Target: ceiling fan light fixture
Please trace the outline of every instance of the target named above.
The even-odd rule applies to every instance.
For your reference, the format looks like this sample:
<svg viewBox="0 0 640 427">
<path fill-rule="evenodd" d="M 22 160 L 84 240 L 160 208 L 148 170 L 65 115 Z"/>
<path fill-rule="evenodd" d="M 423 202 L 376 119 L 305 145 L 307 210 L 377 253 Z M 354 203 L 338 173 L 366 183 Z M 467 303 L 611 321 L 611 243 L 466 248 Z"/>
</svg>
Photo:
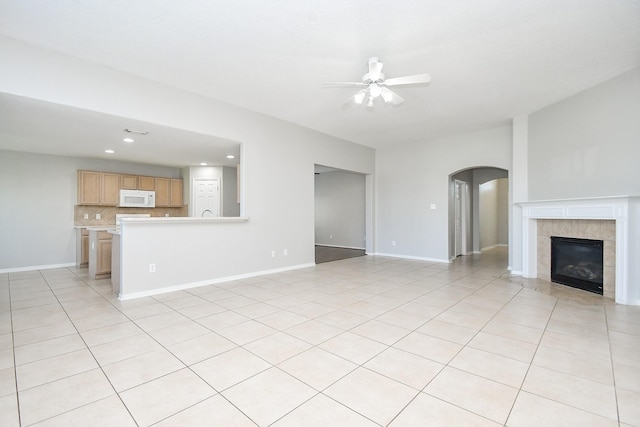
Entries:
<svg viewBox="0 0 640 427">
<path fill-rule="evenodd" d="M 424 74 L 412 75 L 386 79 L 382 71 L 383 65 L 377 57 L 371 57 L 368 63 L 368 72 L 362 76 L 362 82 L 338 82 L 324 83 L 325 87 L 356 87 L 361 88 L 356 94 L 347 99 L 343 106 L 352 103 L 359 105 L 365 104 L 367 108 L 373 108 L 376 98 L 382 97 L 384 104 L 390 104 L 397 106 L 403 103 L 404 99 L 388 87 L 403 86 L 425 85 L 430 83 L 431 79 L 430 74 Z M 364 100 L 367 99 L 366 105 Z"/>
<path fill-rule="evenodd" d="M 371 97 L 375 98 L 379 97 L 382 93 L 382 89 L 380 87 L 377 83 L 371 83 L 369 86 L 369 91 L 371 95 Z"/>
</svg>

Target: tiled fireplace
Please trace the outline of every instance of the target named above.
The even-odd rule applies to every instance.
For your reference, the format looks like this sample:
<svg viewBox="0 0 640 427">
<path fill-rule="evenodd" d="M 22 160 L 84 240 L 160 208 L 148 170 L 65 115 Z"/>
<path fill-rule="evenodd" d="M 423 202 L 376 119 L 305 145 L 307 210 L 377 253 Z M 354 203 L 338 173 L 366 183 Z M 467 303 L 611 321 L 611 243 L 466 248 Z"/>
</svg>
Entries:
<svg viewBox="0 0 640 427">
<path fill-rule="evenodd" d="M 537 219 L 537 226 L 537 277 L 544 280 L 551 281 L 551 237 L 563 237 L 583 239 L 602 240 L 604 244 L 603 255 L 604 274 L 603 289 L 603 296 L 613 299 L 615 298 L 615 261 L 616 225 L 614 220 L 556 219 Z"/>
<path fill-rule="evenodd" d="M 618 304 L 640 305 L 640 261 L 640 222 L 640 197 L 616 197 L 543 201 L 519 203 L 523 214 L 523 276 L 550 280 L 551 263 L 550 236 L 600 240 L 604 242 L 603 258 L 604 270 L 603 297 L 614 298 Z"/>
</svg>

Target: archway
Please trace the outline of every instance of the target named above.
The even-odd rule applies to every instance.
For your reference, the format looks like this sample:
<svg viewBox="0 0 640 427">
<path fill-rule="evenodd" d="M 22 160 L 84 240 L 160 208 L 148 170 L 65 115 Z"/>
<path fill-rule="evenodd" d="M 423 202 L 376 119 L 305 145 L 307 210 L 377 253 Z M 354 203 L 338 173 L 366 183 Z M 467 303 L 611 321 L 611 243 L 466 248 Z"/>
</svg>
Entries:
<svg viewBox="0 0 640 427">
<path fill-rule="evenodd" d="M 487 248 L 508 243 L 508 171 L 502 168 L 478 166 L 457 171 L 449 175 L 449 258 L 453 259 L 458 256 L 473 253 L 478 253 Z"/>
</svg>

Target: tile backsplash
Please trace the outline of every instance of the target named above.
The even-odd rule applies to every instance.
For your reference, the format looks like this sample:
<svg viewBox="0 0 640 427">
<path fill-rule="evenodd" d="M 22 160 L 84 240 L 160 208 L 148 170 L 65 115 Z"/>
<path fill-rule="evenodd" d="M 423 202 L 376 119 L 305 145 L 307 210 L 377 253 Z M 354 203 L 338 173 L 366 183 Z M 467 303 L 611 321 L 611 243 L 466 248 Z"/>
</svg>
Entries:
<svg viewBox="0 0 640 427">
<path fill-rule="evenodd" d="M 167 216 L 174 217 L 184 217 L 188 215 L 188 210 L 187 206 L 179 207 L 140 208 L 126 208 L 99 206 L 76 205 L 74 208 L 74 226 L 94 226 L 111 225 L 115 224 L 116 214 L 150 214 L 151 217 L 163 217 Z M 101 219 L 96 219 L 96 214 L 101 214 Z M 88 214 L 88 219 L 84 219 L 84 214 Z"/>
</svg>

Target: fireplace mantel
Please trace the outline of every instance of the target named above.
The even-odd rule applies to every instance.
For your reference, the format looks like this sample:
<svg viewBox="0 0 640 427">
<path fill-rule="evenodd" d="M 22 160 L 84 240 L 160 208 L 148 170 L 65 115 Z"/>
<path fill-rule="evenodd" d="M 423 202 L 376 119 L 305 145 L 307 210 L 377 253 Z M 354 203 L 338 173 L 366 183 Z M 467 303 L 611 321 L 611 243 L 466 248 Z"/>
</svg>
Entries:
<svg viewBox="0 0 640 427">
<path fill-rule="evenodd" d="M 614 196 L 608 197 L 521 202 L 516 204 L 521 207 L 523 218 L 523 277 L 538 278 L 537 265 L 537 219 L 557 219 L 615 220 L 616 226 L 616 260 L 615 299 L 616 303 L 628 305 L 640 305 L 640 197 L 634 196 Z"/>
</svg>

